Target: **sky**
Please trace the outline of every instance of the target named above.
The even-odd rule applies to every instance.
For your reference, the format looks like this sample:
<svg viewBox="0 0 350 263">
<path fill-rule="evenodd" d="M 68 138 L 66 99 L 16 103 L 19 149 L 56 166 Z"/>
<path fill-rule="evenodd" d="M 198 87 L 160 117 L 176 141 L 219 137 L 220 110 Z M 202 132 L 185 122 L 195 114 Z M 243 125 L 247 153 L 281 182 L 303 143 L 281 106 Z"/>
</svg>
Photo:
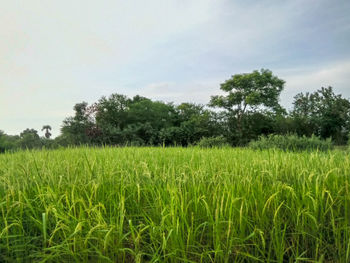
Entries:
<svg viewBox="0 0 350 263">
<path fill-rule="evenodd" d="M 83 101 L 94 103 L 102 96 L 118 93 L 133 96 L 137 94 L 157 100 L 179 103 L 184 102 L 208 103 L 211 95 L 221 94 L 219 85 L 235 74 L 252 72 L 257 69 L 266 68 L 272 70 L 273 74 L 286 81 L 285 89 L 281 95 L 281 104 L 290 110 L 294 95 L 300 92 L 313 92 L 322 87 L 333 86 L 336 93 L 350 99 L 350 0 L 295 0 L 291 1 L 269 0 L 262 1 L 206 0 L 151 0 L 147 1 L 103 0 L 96 1 L 78 0 L 43 1 L 35 0 L 0 0 L 0 129 L 9 134 L 18 134 L 26 128 L 34 128 L 40 131 L 42 126 L 47 124 L 52 126 L 54 137 L 59 134 L 63 119 L 73 114 L 73 105 Z"/>
</svg>

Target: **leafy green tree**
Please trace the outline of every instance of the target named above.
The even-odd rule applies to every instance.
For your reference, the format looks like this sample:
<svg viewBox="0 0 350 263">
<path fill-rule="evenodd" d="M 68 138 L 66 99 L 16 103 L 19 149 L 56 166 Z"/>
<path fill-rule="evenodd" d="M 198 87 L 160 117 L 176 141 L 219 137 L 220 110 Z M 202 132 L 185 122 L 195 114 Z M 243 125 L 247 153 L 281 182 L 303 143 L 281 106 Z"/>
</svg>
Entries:
<svg viewBox="0 0 350 263">
<path fill-rule="evenodd" d="M 29 149 L 38 148 L 42 147 L 42 143 L 39 134 L 38 136 L 38 131 L 34 130 L 36 129 L 30 129 L 28 128 L 26 129 L 20 133 L 20 139 L 19 144 L 21 148 L 27 148 Z"/>
<path fill-rule="evenodd" d="M 150 123 L 152 127 L 158 130 L 164 127 L 172 126 L 176 116 L 176 113 L 174 105 L 165 103 L 160 101 L 153 101 L 149 99 L 141 99 L 143 100 L 138 100 L 130 105 L 129 116 L 129 120 L 128 118 L 129 123 Z"/>
<path fill-rule="evenodd" d="M 222 131 L 220 123 L 218 121 L 218 115 L 214 112 L 204 107 L 204 105 L 189 103 L 181 103 L 177 108 L 180 123 L 180 127 L 183 132 L 186 136 L 186 144 L 193 144 L 199 141 L 203 137 L 213 137 L 219 135 Z"/>
<path fill-rule="evenodd" d="M 160 135 L 161 143 L 164 145 L 180 145 L 185 146 L 189 143 L 188 140 L 189 140 L 187 132 L 181 127 L 175 126 L 170 126 L 172 127 L 163 128 L 160 132 L 159 137 Z"/>
<path fill-rule="evenodd" d="M 346 143 L 349 131 L 350 131 L 350 101 L 344 98 L 340 95 L 335 94 L 332 87 L 324 88 L 323 86 L 321 89 L 313 93 L 305 93 L 307 94 L 300 93 L 295 96 L 294 107 L 290 115 L 294 118 L 297 134 L 302 135 L 310 136 L 313 134 L 320 136 L 325 139 L 331 137 L 338 144 L 342 144 Z"/>
<path fill-rule="evenodd" d="M 6 136 L 4 132 L 1 130 L 0 131 L 0 153 L 4 152 L 6 150 L 5 145 L 5 136 Z"/>
<path fill-rule="evenodd" d="M 246 143 L 257 138 L 262 135 L 267 135 L 275 132 L 274 127 L 274 123 L 276 119 L 276 114 L 267 111 L 267 112 L 262 111 L 260 112 L 252 112 L 250 113 L 244 118 L 243 129 L 244 136 L 246 140 Z"/>
<path fill-rule="evenodd" d="M 102 133 L 103 142 L 110 144 L 124 144 L 132 142 L 138 145 L 143 144 L 160 144 L 160 138 L 159 133 L 162 128 L 172 126 L 175 112 L 173 105 L 157 101 L 153 101 L 147 98 L 138 95 L 131 99 L 123 95 L 117 94 L 112 94 L 109 98 L 102 97 L 96 105 L 96 125 L 101 129 Z"/>
<path fill-rule="evenodd" d="M 93 111 L 85 101 L 81 103 L 77 103 L 74 107 L 75 115 L 67 118 L 63 122 L 61 130 L 64 139 L 67 144 L 72 145 L 84 144 L 93 143 L 97 141 L 96 136 L 97 138 L 99 133 L 96 128 L 93 115 Z"/>
<path fill-rule="evenodd" d="M 238 138 L 244 138 L 244 119 L 249 113 L 268 110 L 277 113 L 284 113 L 285 111 L 279 103 L 279 97 L 284 87 L 285 81 L 273 75 L 271 71 L 266 69 L 262 69 L 259 71 L 256 70 L 251 73 L 239 74 L 234 75 L 228 80 L 221 84 L 220 89 L 226 93 L 226 95 L 211 96 L 210 106 L 221 108 L 226 110 L 231 120 L 230 122 L 235 124 L 236 133 Z"/>
<path fill-rule="evenodd" d="M 102 142 L 106 144 L 118 145 L 125 144 L 126 142 L 125 134 L 122 133 L 128 123 L 128 115 L 129 107 L 132 101 L 131 99 L 124 95 L 115 93 L 107 97 L 103 97 L 94 105 L 94 109 L 96 118 L 96 126 L 101 132 L 100 137 Z"/>
<path fill-rule="evenodd" d="M 103 129 L 111 126 L 123 130 L 127 123 L 128 113 L 129 107 L 132 101 L 127 96 L 115 93 L 108 97 L 102 97 L 96 105 L 96 121 L 98 125 Z"/>
<path fill-rule="evenodd" d="M 128 118 L 128 128 L 129 132 L 132 128 L 136 132 L 137 136 L 147 144 L 159 145 L 162 144 L 162 140 L 160 132 L 162 129 L 166 129 L 175 125 L 177 118 L 177 113 L 173 104 L 167 104 L 163 102 L 159 101 L 154 101 L 141 97 L 136 97 L 136 100 L 134 97 L 133 102 L 130 106 Z"/>
<path fill-rule="evenodd" d="M 17 149 L 19 146 L 20 137 L 17 135 L 8 135 L 4 133 L 4 132 L 0 130 L 0 153 Z"/>
</svg>

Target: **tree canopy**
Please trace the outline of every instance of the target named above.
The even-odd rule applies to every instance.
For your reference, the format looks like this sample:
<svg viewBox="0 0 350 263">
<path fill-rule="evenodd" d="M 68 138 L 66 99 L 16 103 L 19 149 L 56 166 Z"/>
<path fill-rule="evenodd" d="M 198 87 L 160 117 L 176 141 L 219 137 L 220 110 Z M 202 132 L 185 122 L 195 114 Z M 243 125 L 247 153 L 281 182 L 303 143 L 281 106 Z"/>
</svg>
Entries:
<svg viewBox="0 0 350 263">
<path fill-rule="evenodd" d="M 244 136 L 244 131 L 243 122 L 246 115 L 259 112 L 259 111 L 268 110 L 277 113 L 284 113 L 285 111 L 279 103 L 279 97 L 284 87 L 285 81 L 273 75 L 271 71 L 266 69 L 262 69 L 259 71 L 256 70 L 251 73 L 239 74 L 234 75 L 223 83 L 221 84 L 220 89 L 226 93 L 226 95 L 222 95 L 212 96 L 210 102 L 210 106 L 221 108 L 227 111 L 229 115 L 235 119 L 237 133 L 239 138 Z"/>
<path fill-rule="evenodd" d="M 294 108 L 291 114 L 296 121 L 295 124 L 296 130 L 298 134 L 311 136 L 313 134 L 320 136 L 323 138 L 331 138 L 338 144 L 342 144 L 346 143 L 349 132 L 350 124 L 350 101 L 342 97 L 340 94 L 336 95 L 331 87 L 326 88 L 322 87 L 321 89 L 313 93 L 300 93 L 295 96 Z"/>
<path fill-rule="evenodd" d="M 103 96 L 96 102 L 90 105 L 86 102 L 76 103 L 73 108 L 75 114 L 64 119 L 61 128 L 61 135 L 51 140 L 51 125 L 43 125 L 44 136 L 40 137 L 37 131 L 33 129 L 26 129 L 18 135 L 12 136 L 0 131 L 0 152 L 21 148 L 30 148 L 53 147 L 84 144 L 93 145 L 180 145 L 185 146 L 197 144 L 202 138 L 219 138 L 229 143 L 233 146 L 238 145 L 243 146 L 262 135 L 295 133 L 301 136 L 319 136 L 324 139 L 331 138 L 335 144 L 344 144 L 349 140 L 348 136 L 350 132 L 350 101 L 339 94 L 335 94 L 333 87 L 322 88 L 312 93 L 299 93 L 294 98 L 293 109 L 288 112 L 279 104 L 280 95 L 284 88 L 285 81 L 275 76 L 270 70 L 263 69 L 247 73 L 234 75 L 220 85 L 222 95 L 212 96 L 208 105 L 189 103 L 184 102 L 178 105 L 157 101 L 138 95 L 131 98 L 122 94 L 114 93 L 107 97 Z"/>
</svg>

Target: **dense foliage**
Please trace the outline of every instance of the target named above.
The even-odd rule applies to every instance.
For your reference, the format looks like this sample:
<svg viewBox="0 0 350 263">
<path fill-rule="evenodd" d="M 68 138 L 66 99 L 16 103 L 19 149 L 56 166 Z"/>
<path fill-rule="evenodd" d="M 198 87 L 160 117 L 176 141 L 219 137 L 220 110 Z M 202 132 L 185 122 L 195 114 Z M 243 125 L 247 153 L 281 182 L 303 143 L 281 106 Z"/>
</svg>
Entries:
<svg viewBox="0 0 350 263">
<path fill-rule="evenodd" d="M 347 153 L 338 151 L 303 153 L 276 151 L 256 151 L 238 148 L 207 149 L 195 148 L 90 148 L 64 149 L 53 151 L 23 151 L 13 154 L 0 154 L 0 262 L 242 262 L 350 262 L 350 157 Z"/>
<path fill-rule="evenodd" d="M 204 148 L 220 148 L 229 146 L 228 142 L 227 142 L 226 138 L 221 135 L 222 136 L 212 137 L 205 137 L 200 140 L 197 144 L 199 147 Z"/>
<path fill-rule="evenodd" d="M 340 144 L 346 144 L 348 137 L 350 125 L 350 101 L 344 98 L 340 95 L 336 95 L 331 87 L 323 88 L 314 93 L 298 94 L 295 98 L 293 112 L 292 110 L 291 115 L 295 121 L 295 131 L 300 135 L 305 135 L 310 136 L 313 134 L 326 138 L 332 137 L 334 141 Z"/>
<path fill-rule="evenodd" d="M 221 84 L 221 90 L 226 94 L 212 97 L 208 105 L 203 105 L 191 103 L 183 103 L 178 105 L 156 101 L 140 96 L 136 96 L 132 98 L 116 93 L 109 96 L 100 98 L 97 102 L 90 105 L 85 102 L 77 103 L 74 107 L 74 116 L 67 117 L 63 122 L 60 136 L 50 140 L 50 125 L 44 125 L 45 136 L 39 138 L 38 131 L 31 129 L 27 129 L 18 136 L 9 136 L 0 131 L 0 152 L 18 148 L 54 148 L 59 146 L 78 145 L 125 145 L 144 146 L 151 145 L 160 146 L 175 145 L 184 146 L 198 144 L 201 139 L 222 136 L 231 146 L 243 146 L 260 137 L 272 134 L 282 135 L 293 134 L 310 137 L 314 135 L 324 139 L 331 138 L 336 145 L 345 145 L 349 139 L 350 127 L 350 101 L 340 95 L 335 94 L 332 87 L 323 88 L 313 93 L 300 93 L 295 96 L 293 109 L 288 113 L 279 103 L 279 97 L 284 87 L 284 81 L 273 75 L 271 71 L 262 69 L 251 73 L 234 75 L 229 79 Z"/>
<path fill-rule="evenodd" d="M 253 149 L 257 149 L 261 150 L 268 149 L 278 149 L 292 151 L 302 151 L 306 150 L 311 151 L 315 150 L 324 151 L 332 150 L 333 146 L 331 139 L 323 140 L 313 134 L 311 137 L 306 137 L 305 135 L 301 137 L 296 135 L 274 135 L 272 134 L 267 136 L 262 136 L 257 140 L 249 143 L 249 147 Z"/>
</svg>

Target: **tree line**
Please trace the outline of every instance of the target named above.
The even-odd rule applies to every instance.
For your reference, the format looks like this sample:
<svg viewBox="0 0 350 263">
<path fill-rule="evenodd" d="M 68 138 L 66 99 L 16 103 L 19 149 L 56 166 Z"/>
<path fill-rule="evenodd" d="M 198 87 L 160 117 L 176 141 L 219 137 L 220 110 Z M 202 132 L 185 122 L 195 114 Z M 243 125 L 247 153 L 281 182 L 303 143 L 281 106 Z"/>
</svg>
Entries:
<svg viewBox="0 0 350 263">
<path fill-rule="evenodd" d="M 61 128 L 61 134 L 54 139 L 50 139 L 51 134 L 49 125 L 42 126 L 46 137 L 40 137 L 35 129 L 26 129 L 19 135 L 13 137 L 0 131 L 0 151 L 4 151 L 19 148 L 36 148 L 45 147 L 50 148 L 73 145 L 100 145 L 165 146 L 176 145 L 181 146 L 196 145 L 202 138 L 223 137 L 231 146 L 243 146 L 263 135 L 276 134 L 282 135 L 289 134 L 295 134 L 299 136 L 309 136 L 316 135 L 323 139 L 331 138 L 334 144 L 342 145 L 347 143 L 350 130 L 350 101 L 339 94 L 335 94 L 332 87 L 322 88 L 312 93 L 299 93 L 294 98 L 293 107 L 289 112 L 279 104 L 280 95 L 284 88 L 285 81 L 275 76 L 270 70 L 263 69 L 247 73 L 234 75 L 219 86 L 223 95 L 212 96 L 208 104 L 182 103 L 178 105 L 157 101 L 138 95 L 131 98 L 127 96 L 115 93 L 107 97 L 101 97 L 97 102 L 90 105 L 85 102 L 74 104 L 74 115 L 64 119 Z"/>
</svg>

